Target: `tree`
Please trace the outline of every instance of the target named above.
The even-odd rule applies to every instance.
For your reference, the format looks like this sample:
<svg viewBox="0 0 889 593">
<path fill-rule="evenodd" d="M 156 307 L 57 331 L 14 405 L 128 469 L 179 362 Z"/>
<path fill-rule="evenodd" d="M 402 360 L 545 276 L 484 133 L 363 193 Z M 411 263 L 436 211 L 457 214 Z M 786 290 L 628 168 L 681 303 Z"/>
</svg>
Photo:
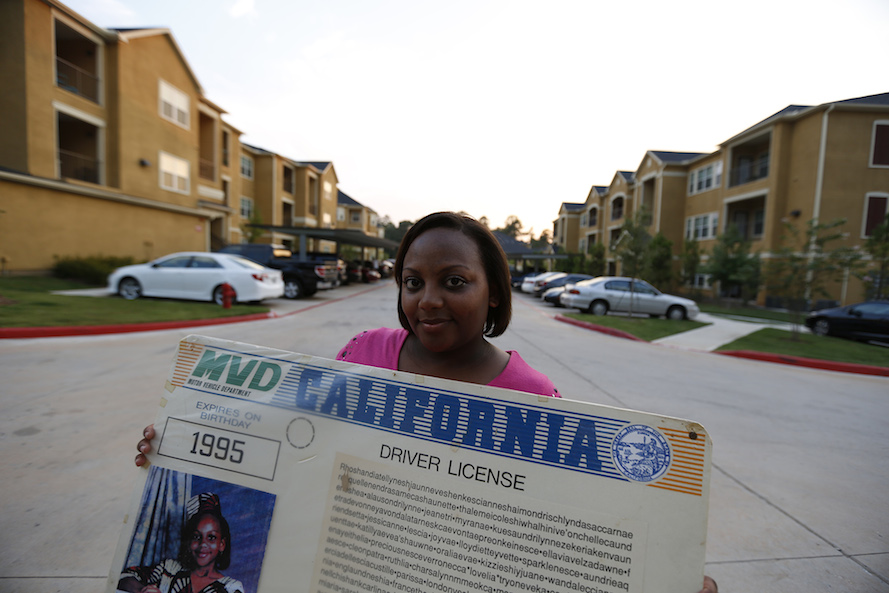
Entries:
<svg viewBox="0 0 889 593">
<path fill-rule="evenodd" d="M 254 209 L 251 214 L 250 218 L 246 222 L 242 222 L 241 227 L 242 233 L 247 243 L 255 243 L 260 238 L 263 233 L 263 229 L 258 226 L 262 224 L 262 218 L 258 210 Z"/>
<path fill-rule="evenodd" d="M 638 210 L 632 218 L 626 220 L 621 228 L 621 233 L 616 243 L 611 246 L 622 263 L 623 275 L 631 277 L 631 288 L 629 306 L 629 315 L 633 316 L 633 280 L 642 274 L 645 268 L 648 255 L 648 246 L 652 239 L 644 223 L 647 215 L 646 209 Z"/>
<path fill-rule="evenodd" d="M 713 280 L 719 282 L 721 294 L 725 296 L 734 295 L 746 300 L 755 294 L 760 282 L 760 261 L 758 255 L 750 253 L 750 243 L 742 237 L 737 227 L 731 224 L 723 234 L 717 237 L 717 241 L 707 265 L 703 267 L 703 271 L 710 274 Z"/>
<path fill-rule="evenodd" d="M 384 237 L 392 241 L 400 243 L 400 241 L 413 224 L 411 221 L 404 220 L 399 222 L 400 223 L 396 226 L 389 221 L 384 225 Z"/>
<path fill-rule="evenodd" d="M 873 299 L 881 299 L 885 296 L 889 296 L 889 278 L 886 277 L 889 272 L 889 216 L 887 216 L 882 223 L 874 228 L 865 243 L 864 248 L 867 253 L 872 257 L 872 261 L 877 270 L 875 282 Z"/>
<path fill-rule="evenodd" d="M 483 215 L 478 220 L 480 223 L 489 228 L 489 221 L 487 217 Z"/>
<path fill-rule="evenodd" d="M 604 244 L 597 242 L 589 246 L 589 258 L 587 262 L 587 273 L 593 276 L 600 276 L 604 274 L 606 267 L 606 250 Z"/>
<path fill-rule="evenodd" d="M 507 218 L 503 227 L 495 229 L 495 231 L 500 232 L 516 240 L 522 233 L 522 224 L 518 217 L 514 215 L 507 216 Z"/>
<path fill-rule="evenodd" d="M 780 248 L 774 252 L 766 268 L 767 285 L 771 291 L 785 299 L 787 308 L 794 312 L 793 337 L 797 338 L 802 314 L 815 296 L 828 296 L 827 285 L 841 280 L 845 274 L 859 269 L 862 255 L 858 249 L 844 246 L 829 250 L 829 245 L 846 237 L 839 229 L 847 220 L 839 218 L 825 224 L 813 219 L 807 222 L 806 229 L 802 231 L 792 223 L 785 222 L 785 231 Z"/>
<path fill-rule="evenodd" d="M 537 239 L 531 238 L 530 241 L 530 245 L 532 249 L 537 250 L 543 249 L 550 246 L 552 242 L 551 232 L 549 229 L 545 229 L 540 235 Z"/>
<path fill-rule="evenodd" d="M 702 254 L 698 242 L 694 239 L 688 239 L 683 246 L 683 252 L 681 256 L 681 263 L 680 274 L 682 284 L 694 286 L 696 277 L 701 266 L 701 258 Z"/>
<path fill-rule="evenodd" d="M 648 245 L 644 266 L 644 276 L 646 280 L 663 290 L 672 290 L 674 280 L 672 242 L 659 231 L 651 240 Z"/>
<path fill-rule="evenodd" d="M 640 210 L 631 218 L 625 221 L 620 230 L 620 236 L 617 242 L 612 247 L 622 264 L 623 275 L 635 278 L 643 273 L 647 256 L 648 246 L 652 238 L 642 223 L 646 215 L 644 211 Z"/>
</svg>

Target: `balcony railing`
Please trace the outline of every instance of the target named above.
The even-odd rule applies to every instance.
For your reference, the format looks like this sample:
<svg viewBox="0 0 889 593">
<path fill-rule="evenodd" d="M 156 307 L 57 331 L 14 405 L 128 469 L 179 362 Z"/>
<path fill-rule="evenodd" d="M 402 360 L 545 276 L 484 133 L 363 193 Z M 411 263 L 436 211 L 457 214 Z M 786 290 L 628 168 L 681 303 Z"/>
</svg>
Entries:
<svg viewBox="0 0 889 593">
<path fill-rule="evenodd" d="M 81 154 L 59 149 L 58 153 L 60 176 L 63 178 L 69 178 L 76 179 L 93 183 L 99 183 L 99 162 L 97 159 Z"/>
<path fill-rule="evenodd" d="M 769 169 L 769 157 L 764 157 L 753 161 L 735 164 L 731 171 L 730 178 L 730 186 L 735 186 L 744 184 L 768 177 Z"/>
<path fill-rule="evenodd" d="M 82 96 L 94 102 L 98 102 L 98 78 L 79 67 L 57 56 L 57 85 L 61 88 Z"/>
<path fill-rule="evenodd" d="M 201 158 L 199 161 L 199 174 L 202 179 L 211 180 L 211 181 L 215 179 L 215 167 L 213 161 L 211 160 Z"/>
</svg>

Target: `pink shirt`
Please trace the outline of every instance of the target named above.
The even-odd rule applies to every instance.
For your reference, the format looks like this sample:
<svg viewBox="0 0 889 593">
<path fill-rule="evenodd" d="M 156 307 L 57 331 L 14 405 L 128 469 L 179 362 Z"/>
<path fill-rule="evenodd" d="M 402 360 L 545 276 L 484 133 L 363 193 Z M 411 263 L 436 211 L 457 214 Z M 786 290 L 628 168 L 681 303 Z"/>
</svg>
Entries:
<svg viewBox="0 0 889 593">
<path fill-rule="evenodd" d="M 352 338 L 349 342 L 337 355 L 336 359 L 344 361 L 397 371 L 399 355 L 409 333 L 404 329 L 380 328 L 363 332 Z M 560 397 L 558 391 L 547 376 L 530 367 L 516 351 L 506 351 L 511 356 L 504 370 L 488 385 L 540 395 Z"/>
</svg>

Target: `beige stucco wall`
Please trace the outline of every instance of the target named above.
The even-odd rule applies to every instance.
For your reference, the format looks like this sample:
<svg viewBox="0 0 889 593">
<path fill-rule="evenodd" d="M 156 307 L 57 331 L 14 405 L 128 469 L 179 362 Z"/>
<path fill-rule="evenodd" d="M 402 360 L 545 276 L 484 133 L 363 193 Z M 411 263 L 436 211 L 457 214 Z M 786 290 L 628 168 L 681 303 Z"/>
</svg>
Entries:
<svg viewBox="0 0 889 593">
<path fill-rule="evenodd" d="M 207 250 L 207 223 L 201 216 L 167 212 L 11 182 L 0 179 L 0 193 L 3 197 L 3 212 L 0 216 L 0 256 L 7 259 L 6 269 L 14 271 L 49 270 L 54 263 L 54 257 L 102 255 L 131 256 L 140 261 L 151 259 L 179 250 Z M 35 237 L 43 237 L 47 243 L 40 245 L 35 243 Z"/>
</svg>

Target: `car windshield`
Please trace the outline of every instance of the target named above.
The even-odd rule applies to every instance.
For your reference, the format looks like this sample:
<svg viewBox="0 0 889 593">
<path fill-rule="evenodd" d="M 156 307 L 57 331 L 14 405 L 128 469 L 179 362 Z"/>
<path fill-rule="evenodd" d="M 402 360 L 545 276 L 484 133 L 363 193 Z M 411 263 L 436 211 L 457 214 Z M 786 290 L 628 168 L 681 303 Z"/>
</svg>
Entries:
<svg viewBox="0 0 889 593">
<path fill-rule="evenodd" d="M 240 256 L 234 255 L 226 255 L 226 258 L 233 263 L 245 268 L 256 270 L 261 270 L 265 267 L 253 261 Z"/>
</svg>

